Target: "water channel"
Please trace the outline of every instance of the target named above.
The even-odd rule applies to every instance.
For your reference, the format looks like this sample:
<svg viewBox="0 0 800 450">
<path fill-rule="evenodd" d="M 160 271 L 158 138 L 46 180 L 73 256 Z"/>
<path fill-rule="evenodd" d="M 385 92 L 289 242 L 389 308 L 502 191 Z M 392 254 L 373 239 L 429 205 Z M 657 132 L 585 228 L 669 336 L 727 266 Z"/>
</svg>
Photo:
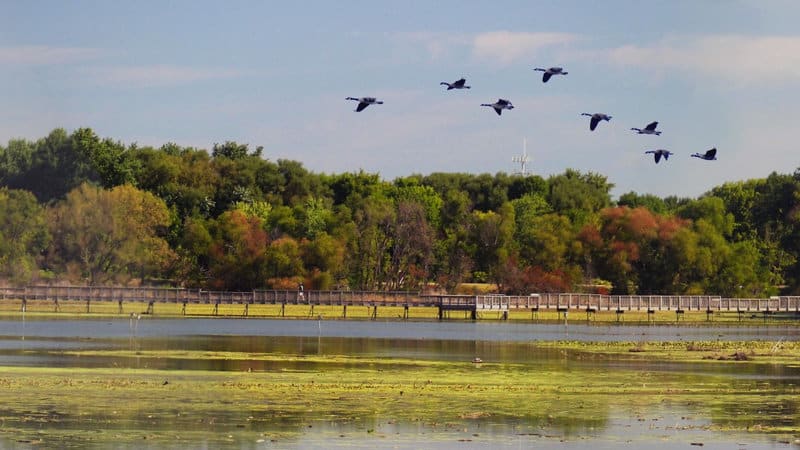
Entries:
<svg viewBox="0 0 800 450">
<path fill-rule="evenodd" d="M 487 377 L 521 373 L 549 374 L 554 377 L 585 377 L 587 384 L 598 378 L 604 379 L 645 377 L 648 382 L 691 386 L 715 383 L 740 383 L 744 391 L 762 385 L 779 392 L 793 392 L 800 383 L 800 364 L 782 365 L 668 362 L 621 358 L 588 358 L 579 352 L 543 348 L 540 343 L 550 341 L 615 342 L 799 341 L 800 328 L 793 326 L 739 326 L 735 325 L 667 326 L 502 323 L 494 322 L 425 322 L 337 320 L 169 319 L 137 316 L 123 319 L 0 320 L 0 376 L 14 377 L 11 368 L 140 369 L 163 371 L 276 374 L 313 373 L 332 369 L 348 371 L 360 359 L 387 361 L 382 370 L 409 371 L 407 361 L 450 362 L 470 367 L 473 358 L 481 357 Z M 410 420 L 392 409 L 346 421 L 334 414 L 284 413 L 278 421 L 237 410 L 235 404 L 214 405 L 217 415 L 229 419 L 211 428 L 225 438 L 218 441 L 200 433 L 195 441 L 115 443 L 100 439 L 96 448 L 376 448 L 526 448 L 601 449 L 632 448 L 675 449 L 701 445 L 705 448 L 800 448 L 796 442 L 800 420 L 800 401 L 764 399 L 746 407 L 739 398 L 720 399 L 717 409 L 708 409 L 691 401 L 664 399 L 657 404 L 643 404 L 623 396 L 604 395 L 575 407 L 597 409 L 601 413 L 565 415 L 557 400 L 547 406 L 519 405 L 530 412 L 515 416 L 499 414 L 463 414 L 446 425 Z M 726 416 L 735 423 L 737 414 L 760 414 L 762 409 L 785 423 L 789 431 L 777 434 L 758 433 L 726 426 Z M 72 442 L 74 447 L 92 447 L 85 441 L 66 437 L 95 431 L 83 421 L 66 419 L 46 426 L 65 427 L 62 444 Z M 11 438 L 0 435 L 1 448 L 32 448 L 37 438 L 19 438 L 19 432 Z M 33 432 L 38 425 L 13 417 L 19 410 L 3 410 L 3 423 L 13 423 L 16 430 Z M 192 428 L 176 418 L 160 423 L 159 430 Z M 198 352 L 229 355 L 217 358 L 195 358 Z M 146 428 L 146 418 L 129 424 L 136 429 Z M 348 357 L 339 364 L 318 358 Z M 165 358 L 158 352 L 177 352 L 175 357 Z M 115 352 L 135 350 L 137 357 Z M 469 409 L 469 405 L 455 404 L 448 407 Z M 270 355 L 266 359 L 247 355 Z"/>
</svg>

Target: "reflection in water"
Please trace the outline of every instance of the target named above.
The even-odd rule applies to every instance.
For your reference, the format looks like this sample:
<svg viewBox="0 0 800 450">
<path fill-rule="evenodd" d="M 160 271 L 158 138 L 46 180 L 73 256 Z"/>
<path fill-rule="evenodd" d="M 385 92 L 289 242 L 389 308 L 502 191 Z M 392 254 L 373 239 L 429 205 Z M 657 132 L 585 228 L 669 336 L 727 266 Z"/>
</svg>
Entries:
<svg viewBox="0 0 800 450">
<path fill-rule="evenodd" d="M 609 341 L 644 341 L 775 340 L 800 341 L 800 326 L 741 326 L 736 324 L 694 325 L 664 325 L 652 326 L 599 324 L 595 325 L 571 324 L 567 327 L 555 324 L 479 322 L 438 322 L 331 320 L 219 319 L 188 318 L 182 319 L 161 319 L 151 316 L 138 325 L 137 333 L 138 337 L 169 337 L 205 335 L 222 336 L 228 335 L 274 337 L 278 336 L 295 337 L 322 337 L 454 340 L 508 342 L 552 341 L 567 340 L 600 342 Z M 103 319 L 32 320 L 28 317 L 25 330 L 26 336 L 51 337 L 100 338 L 129 337 L 130 323 L 125 319 Z M 0 320 L 0 337 L 19 338 L 23 333 L 21 320 Z"/>
<path fill-rule="evenodd" d="M 168 337 L 137 337 L 132 334 L 126 341 L 114 338 L 98 339 L 74 338 L 65 339 L 49 338 L 31 338 L 24 344 L 17 340 L 0 339 L 0 365 L 50 366 L 63 367 L 144 367 L 160 369 L 230 371 L 320 370 L 329 367 L 346 367 L 354 362 L 331 363 L 298 359 L 279 360 L 248 359 L 246 355 L 334 356 L 345 355 L 355 358 L 376 358 L 439 361 L 471 361 L 477 356 L 486 363 L 519 364 L 535 365 L 538 369 L 559 370 L 628 370 L 683 373 L 697 375 L 725 375 L 733 378 L 769 380 L 773 383 L 794 383 L 800 376 L 800 366 L 749 364 L 733 364 L 713 361 L 699 363 L 669 362 L 627 358 L 623 355 L 616 358 L 599 357 L 585 354 L 580 351 L 537 346 L 536 342 L 451 341 L 445 340 L 316 337 L 210 336 L 204 335 Z M 210 359 L 148 357 L 145 353 L 157 351 L 184 351 L 232 353 L 241 355 L 236 358 Z M 79 358 L 64 351 L 100 349 L 113 350 L 126 348 L 139 354 L 134 365 L 128 357 L 119 357 L 84 355 Z"/>
</svg>

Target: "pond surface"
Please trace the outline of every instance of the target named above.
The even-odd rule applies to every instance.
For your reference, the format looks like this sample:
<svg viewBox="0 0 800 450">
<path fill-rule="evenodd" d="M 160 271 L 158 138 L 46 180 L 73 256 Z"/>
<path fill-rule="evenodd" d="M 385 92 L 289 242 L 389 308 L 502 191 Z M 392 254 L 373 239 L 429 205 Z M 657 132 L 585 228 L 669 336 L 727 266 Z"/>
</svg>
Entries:
<svg viewBox="0 0 800 450">
<path fill-rule="evenodd" d="M 734 324 L 692 325 L 643 325 L 569 323 L 569 325 L 508 322 L 420 321 L 299 320 L 285 319 L 204 319 L 198 318 L 164 319 L 141 316 L 139 319 L 15 320 L 0 320 L 0 336 L 7 338 L 36 337 L 102 338 L 127 337 L 133 334 L 140 337 L 166 337 L 207 335 L 264 336 L 368 338 L 494 341 L 547 341 L 566 340 L 589 341 L 640 341 L 755 340 L 800 340 L 800 326 L 762 325 L 743 326 Z"/>
<path fill-rule="evenodd" d="M 594 377 L 616 376 L 629 379 L 643 373 L 651 383 L 666 382 L 690 386 L 712 383 L 740 383 L 745 391 L 757 385 L 781 392 L 793 392 L 800 383 L 800 365 L 775 365 L 665 362 L 616 358 L 585 358 L 579 352 L 538 347 L 540 341 L 578 341 L 601 342 L 800 340 L 800 328 L 788 326 L 684 326 L 570 325 L 481 322 L 421 322 L 337 320 L 199 319 L 163 319 L 144 317 L 131 319 L 73 320 L 0 320 L 0 376 L 6 367 L 28 367 L 121 368 L 239 373 L 244 369 L 258 373 L 287 373 L 347 369 L 349 362 L 323 364 L 309 356 L 386 359 L 390 370 L 394 359 L 403 360 L 469 362 L 478 355 L 487 364 L 567 377 L 584 376 L 589 384 Z M 258 421 L 260 434 L 252 434 L 252 412 L 236 410 L 236 404 L 216 405 L 218 415 L 228 420 L 211 428 L 227 438 L 220 440 L 183 441 L 179 444 L 147 443 L 114 443 L 114 448 L 430 448 L 434 449 L 509 448 L 617 449 L 622 448 L 683 449 L 702 442 L 704 448 L 731 448 L 750 449 L 799 448 L 792 442 L 799 437 L 800 407 L 793 401 L 764 399 L 763 404 L 739 405 L 736 397 L 721 403 L 735 417 L 740 406 L 743 414 L 770 413 L 796 431 L 781 436 L 720 430 L 720 416 L 686 401 L 630 406 L 637 402 L 613 397 L 600 403 L 601 416 L 593 419 L 577 413 L 574 420 L 553 419 L 551 411 L 538 411 L 536 405 L 523 405 L 531 411 L 527 418 L 477 417 L 444 426 L 394 419 L 390 413 L 359 420 L 343 420 L 332 416 L 318 417 L 308 413 Z M 236 358 L 155 357 L 147 355 L 165 351 L 214 352 L 243 355 Z M 64 420 L 65 434 L 93 432 L 83 422 Z M 0 433 L 0 448 L 30 448 L 27 439 L 5 439 Z M 173 418 L 161 425 L 161 430 L 183 431 L 192 425 Z M 132 350 L 143 354 L 139 357 L 113 356 L 114 350 Z M 291 438 L 269 439 L 269 433 L 292 430 Z M 146 428 L 147 418 L 132 421 L 132 428 Z M 20 428 L 41 426 L 21 421 Z M 273 355 L 266 360 L 245 355 Z M 111 443 L 103 441 L 96 448 L 105 448 Z M 399 364 L 397 371 L 410 369 Z M 85 441 L 73 446 L 86 447 Z"/>
</svg>

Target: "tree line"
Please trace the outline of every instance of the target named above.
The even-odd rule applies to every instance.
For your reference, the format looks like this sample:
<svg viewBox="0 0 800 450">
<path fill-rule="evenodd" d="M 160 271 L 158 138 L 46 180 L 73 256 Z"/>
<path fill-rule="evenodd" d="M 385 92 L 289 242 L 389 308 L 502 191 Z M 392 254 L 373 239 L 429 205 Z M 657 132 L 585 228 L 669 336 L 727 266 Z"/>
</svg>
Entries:
<svg viewBox="0 0 800 450">
<path fill-rule="evenodd" d="M 623 294 L 716 294 L 732 297 L 754 297 L 800 292 L 800 171 L 720 185 L 698 198 L 660 197 L 629 192 L 612 201 L 612 185 L 604 175 L 571 170 L 550 177 L 454 173 L 415 174 L 388 181 L 365 171 L 338 174 L 312 173 L 298 161 L 266 159 L 262 149 L 234 142 L 216 143 L 210 151 L 168 143 L 156 149 L 99 137 L 92 129 L 82 128 L 71 133 L 59 128 L 37 141 L 13 139 L 0 152 L 0 278 L 14 284 L 59 281 L 97 285 L 143 283 L 232 290 L 295 288 L 300 282 L 313 289 L 417 290 L 431 285 L 450 292 L 463 283 L 495 283 L 501 292 L 516 293 L 590 290 Z"/>
</svg>

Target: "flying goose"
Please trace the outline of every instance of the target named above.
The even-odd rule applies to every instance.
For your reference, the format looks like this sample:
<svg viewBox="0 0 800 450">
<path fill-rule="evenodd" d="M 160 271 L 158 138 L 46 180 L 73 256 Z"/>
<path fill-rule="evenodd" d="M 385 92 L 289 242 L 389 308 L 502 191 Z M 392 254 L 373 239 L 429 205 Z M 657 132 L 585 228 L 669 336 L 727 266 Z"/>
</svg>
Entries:
<svg viewBox="0 0 800 450">
<path fill-rule="evenodd" d="M 536 71 L 541 71 L 545 73 L 543 73 L 542 82 L 545 83 L 550 79 L 552 75 L 565 75 L 569 74 L 560 67 L 551 67 L 547 69 L 539 68 L 532 69 Z"/>
<path fill-rule="evenodd" d="M 587 116 L 591 116 L 590 123 L 590 131 L 594 131 L 598 123 L 602 120 L 609 121 L 613 117 L 603 113 L 596 113 L 592 114 L 588 113 L 583 113 L 580 115 Z"/>
<path fill-rule="evenodd" d="M 656 126 L 657 128 L 658 122 L 656 121 L 649 123 L 645 128 L 642 129 L 638 128 L 631 128 L 631 130 L 636 131 L 640 134 L 651 134 L 660 135 L 661 133 L 660 131 L 656 131 Z"/>
<path fill-rule="evenodd" d="M 452 83 L 442 82 L 440 82 L 440 85 L 444 85 L 447 86 L 447 90 L 458 89 L 470 89 L 471 87 L 465 85 L 466 81 L 465 78 L 461 78 Z"/>
<path fill-rule="evenodd" d="M 506 109 L 510 110 L 514 108 L 513 104 L 508 100 L 504 99 L 498 99 L 498 101 L 492 104 L 481 104 L 481 106 L 487 106 L 491 107 L 495 110 L 498 115 L 501 115 L 502 109 Z"/>
<path fill-rule="evenodd" d="M 650 153 L 654 154 L 654 159 L 656 164 L 658 164 L 662 156 L 665 160 L 668 160 L 669 156 L 675 154 L 667 150 L 661 149 L 657 149 L 659 150 L 649 150 L 644 153 L 646 154 L 650 154 Z"/>
<path fill-rule="evenodd" d="M 376 98 L 372 97 L 363 97 L 359 98 L 351 97 L 347 97 L 346 100 L 351 100 L 359 102 L 357 107 L 355 111 L 360 112 L 364 110 L 367 107 L 372 104 L 382 104 L 385 102 L 376 100 Z"/>
<path fill-rule="evenodd" d="M 717 150 L 716 148 L 712 148 L 704 153 L 705 154 L 696 153 L 691 155 L 692 157 L 696 157 L 705 160 L 716 160 L 716 154 Z"/>
</svg>

